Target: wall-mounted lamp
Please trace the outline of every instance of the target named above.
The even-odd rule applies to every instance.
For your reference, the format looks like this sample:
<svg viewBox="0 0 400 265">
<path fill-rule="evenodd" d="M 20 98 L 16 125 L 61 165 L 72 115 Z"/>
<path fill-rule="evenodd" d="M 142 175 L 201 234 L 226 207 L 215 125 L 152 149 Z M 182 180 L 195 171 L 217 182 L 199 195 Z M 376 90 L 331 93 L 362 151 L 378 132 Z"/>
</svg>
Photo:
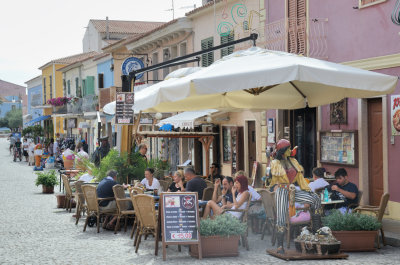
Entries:
<svg viewBox="0 0 400 265">
<path fill-rule="evenodd" d="M 159 113 L 159 112 L 155 114 L 155 118 L 158 120 L 161 120 L 162 118 L 162 113 Z"/>
</svg>

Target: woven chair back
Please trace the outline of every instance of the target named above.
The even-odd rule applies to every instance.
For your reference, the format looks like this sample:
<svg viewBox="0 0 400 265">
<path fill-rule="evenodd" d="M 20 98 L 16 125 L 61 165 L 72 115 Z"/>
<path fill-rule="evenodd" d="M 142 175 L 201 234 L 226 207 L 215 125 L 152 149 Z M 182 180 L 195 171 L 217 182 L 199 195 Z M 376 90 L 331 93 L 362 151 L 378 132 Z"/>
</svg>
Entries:
<svg viewBox="0 0 400 265">
<path fill-rule="evenodd" d="M 66 194 L 67 195 L 70 197 L 72 196 L 72 190 L 70 185 L 69 180 L 67 176 L 63 174 L 62 177 L 62 179 L 64 186 Z"/>
<path fill-rule="evenodd" d="M 135 195 L 141 194 L 145 194 L 144 193 L 143 189 L 135 187 L 132 188 L 132 189 L 135 193 Z"/>
<path fill-rule="evenodd" d="M 377 218 L 380 223 L 381 222 L 386 208 L 390 197 L 390 194 L 388 193 L 386 193 L 382 195 L 379 208 L 379 213 L 378 211 Z"/>
<path fill-rule="evenodd" d="M 83 205 L 84 203 L 85 205 L 85 200 L 82 188 L 82 186 L 84 182 L 85 181 L 78 181 L 74 183 L 76 184 L 75 185 L 76 193 L 77 193 L 79 202 Z"/>
<path fill-rule="evenodd" d="M 242 215 L 241 217 L 241 221 L 245 223 L 247 223 L 248 219 L 248 212 L 250 205 L 251 201 L 251 197 L 252 197 L 250 193 L 249 194 L 249 195 L 246 206 L 245 210 Z"/>
<path fill-rule="evenodd" d="M 208 188 L 213 188 L 214 186 L 213 182 L 209 181 L 210 180 L 205 180 L 207 187 Z"/>
<path fill-rule="evenodd" d="M 87 207 L 89 212 L 98 212 L 99 210 L 98 199 L 97 197 L 96 186 L 90 185 L 82 185 L 82 188 L 83 192 L 86 202 Z"/>
<path fill-rule="evenodd" d="M 112 187 L 114 194 L 114 198 L 115 196 L 117 206 L 119 210 L 120 211 L 124 211 L 128 209 L 129 205 L 127 201 L 120 201 L 117 199 L 124 199 L 126 198 L 124 188 L 122 185 L 117 184 Z"/>
<path fill-rule="evenodd" d="M 275 220 L 276 213 L 275 206 L 275 193 L 267 190 L 262 190 L 258 191 L 261 196 L 263 205 L 265 210 L 267 219 L 274 220 Z"/>
<path fill-rule="evenodd" d="M 168 181 L 164 180 L 159 180 L 160 186 L 162 189 L 162 191 L 166 192 L 168 190 L 169 186 Z"/>
<path fill-rule="evenodd" d="M 211 200 L 212 200 L 213 192 L 214 189 L 210 187 L 208 187 L 204 189 L 203 194 L 202 200 L 206 201 Z"/>
<path fill-rule="evenodd" d="M 157 227 L 157 222 L 154 198 L 152 196 L 140 194 L 135 196 L 135 210 L 138 214 L 139 219 L 142 226 L 147 228 L 154 229 Z"/>
<path fill-rule="evenodd" d="M 172 184 L 173 180 L 171 177 L 165 177 L 165 181 L 169 182 L 168 183 L 168 187 L 169 186 Z"/>
</svg>

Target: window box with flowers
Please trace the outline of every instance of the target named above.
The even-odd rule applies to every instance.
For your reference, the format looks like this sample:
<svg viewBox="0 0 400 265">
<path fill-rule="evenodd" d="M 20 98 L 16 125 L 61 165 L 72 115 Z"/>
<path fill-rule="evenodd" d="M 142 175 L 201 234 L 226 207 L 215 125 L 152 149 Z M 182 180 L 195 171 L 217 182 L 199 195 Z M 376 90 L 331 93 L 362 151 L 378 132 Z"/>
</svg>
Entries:
<svg viewBox="0 0 400 265">
<path fill-rule="evenodd" d="M 64 97 L 59 97 L 57 98 L 53 98 L 48 100 L 47 103 L 53 106 L 53 113 L 58 114 L 63 114 L 67 113 L 67 104 L 70 100 L 72 98 Z"/>
</svg>

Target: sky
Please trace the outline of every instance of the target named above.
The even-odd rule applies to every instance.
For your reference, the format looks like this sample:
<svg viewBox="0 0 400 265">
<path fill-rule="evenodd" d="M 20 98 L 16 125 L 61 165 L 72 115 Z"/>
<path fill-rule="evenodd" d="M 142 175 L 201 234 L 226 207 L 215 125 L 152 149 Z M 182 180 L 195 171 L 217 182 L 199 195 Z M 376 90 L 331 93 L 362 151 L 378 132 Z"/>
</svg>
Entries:
<svg viewBox="0 0 400 265">
<path fill-rule="evenodd" d="M 90 19 L 105 19 L 107 15 L 110 20 L 162 21 L 166 22 L 172 20 L 172 11 L 168 11 L 172 6 L 172 0 L 62 0 L 1 0 L 0 5 L 0 79 L 25 86 L 25 82 L 41 74 L 39 67 L 52 60 L 82 52 L 82 41 L 86 27 Z M 201 6 L 201 0 L 174 0 L 175 18 L 184 16 L 185 13 L 193 9 L 195 3 L 197 8 Z"/>
</svg>

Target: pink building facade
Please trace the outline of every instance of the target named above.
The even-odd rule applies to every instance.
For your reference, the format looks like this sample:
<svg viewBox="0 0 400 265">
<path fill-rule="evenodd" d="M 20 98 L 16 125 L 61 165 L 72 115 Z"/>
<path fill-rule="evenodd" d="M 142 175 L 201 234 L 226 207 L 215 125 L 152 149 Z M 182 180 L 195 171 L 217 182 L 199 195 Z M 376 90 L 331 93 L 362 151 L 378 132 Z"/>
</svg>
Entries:
<svg viewBox="0 0 400 265">
<path fill-rule="evenodd" d="M 266 41 L 264 46 L 268 48 L 289 51 L 291 47 L 290 34 L 290 20 L 297 19 L 297 32 L 301 31 L 303 21 L 305 26 L 305 36 L 303 40 L 299 39 L 297 43 L 304 41 L 304 52 L 296 51 L 308 56 L 400 77 L 400 27 L 392 23 L 390 16 L 394 7 L 393 1 L 368 1 L 368 6 L 361 5 L 366 1 L 352 0 L 338 0 L 332 1 L 310 0 L 265 0 L 266 16 Z M 393 94 L 371 99 L 356 99 L 348 98 L 347 103 L 347 121 L 337 124 L 332 124 L 331 115 L 331 106 L 322 106 L 315 109 L 315 123 L 312 129 L 316 132 L 313 140 L 315 144 L 314 150 L 315 154 L 313 162 L 315 166 L 324 166 L 329 172 L 334 173 L 339 167 L 343 167 L 347 170 L 350 180 L 358 185 L 359 189 L 363 191 L 362 204 L 379 204 L 381 193 L 390 192 L 390 199 L 386 217 L 400 219 L 400 180 L 399 176 L 400 165 L 397 161 L 400 154 L 400 137 L 392 135 L 397 133 L 392 131 L 391 99 L 393 95 L 400 95 L 399 84 Z M 321 158 L 321 134 L 331 131 L 353 131 L 357 134 L 355 154 L 356 165 L 351 166 L 338 163 L 322 163 Z M 294 127 L 300 112 L 271 110 L 267 112 L 266 119 L 276 119 L 276 139 L 286 136 L 292 139 L 296 139 L 292 134 L 296 134 L 296 129 L 287 127 Z M 278 39 L 277 34 L 281 21 L 285 22 L 285 38 Z M 293 9 L 294 5 L 297 17 L 293 18 Z M 279 41 L 284 45 L 276 46 Z M 267 145 L 273 145 L 272 141 Z M 284 133 L 289 132 L 289 136 Z"/>
</svg>

